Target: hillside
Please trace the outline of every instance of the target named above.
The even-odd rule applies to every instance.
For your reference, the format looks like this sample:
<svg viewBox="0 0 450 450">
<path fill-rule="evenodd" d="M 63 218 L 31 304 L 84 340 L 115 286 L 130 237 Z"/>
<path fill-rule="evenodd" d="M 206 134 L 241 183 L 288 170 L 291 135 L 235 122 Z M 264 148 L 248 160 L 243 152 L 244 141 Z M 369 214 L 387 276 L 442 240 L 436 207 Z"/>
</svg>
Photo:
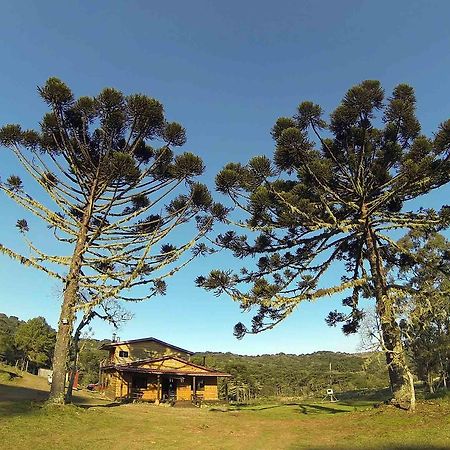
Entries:
<svg viewBox="0 0 450 450">
<path fill-rule="evenodd" d="M 331 386 L 336 392 L 387 387 L 388 379 L 383 356 L 375 353 L 352 354 L 321 351 L 311 354 L 295 355 L 282 353 L 274 355 L 247 356 L 230 353 L 212 352 L 194 354 L 193 361 L 233 374 L 233 378 L 220 384 L 223 398 L 228 393 L 228 397 L 237 400 L 258 397 L 283 397 L 308 396 L 322 393 Z M 98 348 L 107 341 L 94 339 L 81 339 L 80 346 L 79 366 L 81 385 L 98 382 L 98 369 L 100 361 L 106 357 L 106 353 Z M 24 360 L 25 354 L 16 347 L 14 337 L 19 327 L 26 323 L 13 316 L 9 317 L 0 313 L 0 358 L 12 365 Z"/>
<path fill-rule="evenodd" d="M 230 373 L 233 377 L 228 384 L 237 385 L 245 387 L 251 397 L 292 396 L 305 396 L 323 392 L 331 386 L 336 392 L 343 392 L 353 390 L 376 389 L 388 386 L 388 377 L 383 355 L 375 353 L 352 354 L 321 351 L 310 354 L 296 355 L 282 353 L 274 355 L 242 356 L 231 353 L 218 353 L 214 352 L 198 353 L 193 356 L 193 361 L 202 364 Z"/>
</svg>

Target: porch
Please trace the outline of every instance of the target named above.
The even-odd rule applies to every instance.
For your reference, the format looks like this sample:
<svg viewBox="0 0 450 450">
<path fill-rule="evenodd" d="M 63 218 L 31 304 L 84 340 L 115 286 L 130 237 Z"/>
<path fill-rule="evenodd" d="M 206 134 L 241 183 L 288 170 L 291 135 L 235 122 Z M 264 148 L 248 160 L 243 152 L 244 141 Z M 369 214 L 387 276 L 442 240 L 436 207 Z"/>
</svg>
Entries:
<svg viewBox="0 0 450 450">
<path fill-rule="evenodd" d="M 218 400 L 218 392 L 217 385 L 218 377 L 227 377 L 231 375 L 214 369 L 198 365 L 173 355 L 160 358 L 134 361 L 126 364 L 105 366 L 101 367 L 101 384 L 104 391 L 110 398 L 150 401 L 158 402 L 184 400 L 198 402 L 202 400 Z"/>
<path fill-rule="evenodd" d="M 190 401 L 197 403 L 203 400 L 218 400 L 217 381 L 217 377 L 210 377 L 191 375 L 167 374 L 153 374 L 138 372 L 118 372 L 118 386 L 116 386 L 116 396 L 121 399 L 138 400 L 154 402 Z"/>
</svg>

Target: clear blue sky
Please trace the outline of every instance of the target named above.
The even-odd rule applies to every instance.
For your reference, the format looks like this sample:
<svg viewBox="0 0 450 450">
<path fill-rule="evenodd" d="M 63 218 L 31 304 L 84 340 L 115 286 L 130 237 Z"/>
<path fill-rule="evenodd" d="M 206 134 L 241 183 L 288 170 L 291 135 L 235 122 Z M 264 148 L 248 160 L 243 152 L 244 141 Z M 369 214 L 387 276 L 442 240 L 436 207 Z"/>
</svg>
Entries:
<svg viewBox="0 0 450 450">
<path fill-rule="evenodd" d="M 330 113 L 349 87 L 365 79 L 380 79 L 388 94 L 397 83 L 406 82 L 415 87 L 418 101 L 418 115 L 427 134 L 431 134 L 450 113 L 450 1 L 387 1 L 174 1 L 168 2 L 134 1 L 85 2 L 23 1 L 2 3 L 0 34 L 0 124 L 19 122 L 26 127 L 36 127 L 45 108 L 36 94 L 36 86 L 51 76 L 59 77 L 68 83 L 77 95 L 93 95 L 106 86 L 114 86 L 127 93 L 142 92 L 162 100 L 169 119 L 179 121 L 189 130 L 186 148 L 202 156 L 207 167 L 203 180 L 211 186 L 215 173 L 228 161 L 244 161 L 256 154 L 271 154 L 273 146 L 269 131 L 277 116 L 292 114 L 300 101 L 310 99 L 322 105 Z M 129 305 L 136 317 L 119 332 L 122 338 L 153 336 L 196 351 L 209 350 L 245 353 L 303 353 L 321 349 L 355 351 L 359 338 L 343 336 L 339 329 L 329 329 L 324 322 L 326 312 L 339 306 L 339 299 L 325 299 L 312 304 L 303 304 L 289 319 L 272 331 L 238 341 L 232 335 L 232 326 L 238 321 L 250 321 L 251 315 L 241 315 L 238 306 L 225 297 L 219 299 L 194 287 L 193 279 L 215 265 L 225 263 L 220 258 L 196 263 L 172 279 L 166 296 L 150 302 Z M 44 275 L 0 257 L 0 311 L 25 319 L 42 314 L 55 327 L 59 316 L 58 286 Z M 5 198 L 0 198 L 2 215 L 0 242 L 18 246 L 14 225 L 17 218 L 26 216 Z M 2 177 L 19 172 L 16 163 L 3 149 L 0 153 L 0 170 Z M 439 205 L 449 199 L 450 188 L 427 198 L 427 205 Z M 95 338 L 111 337 L 111 329 L 98 321 L 95 325 Z"/>
</svg>

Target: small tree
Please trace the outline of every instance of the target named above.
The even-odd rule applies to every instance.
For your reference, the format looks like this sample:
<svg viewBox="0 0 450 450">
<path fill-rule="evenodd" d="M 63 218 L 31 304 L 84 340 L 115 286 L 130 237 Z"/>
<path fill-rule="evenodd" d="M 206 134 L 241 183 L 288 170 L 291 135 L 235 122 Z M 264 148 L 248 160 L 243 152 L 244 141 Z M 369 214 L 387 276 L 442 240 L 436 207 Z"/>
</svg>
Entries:
<svg viewBox="0 0 450 450">
<path fill-rule="evenodd" d="M 51 110 L 42 118 L 40 131 L 24 130 L 18 125 L 6 125 L 0 131 L 0 143 L 11 149 L 28 174 L 38 183 L 46 195 L 40 201 L 27 190 L 20 177 L 14 174 L 0 185 L 3 192 L 48 225 L 56 239 L 64 243 L 69 251 L 67 256 L 48 254 L 26 237 L 29 227 L 26 219 L 19 219 L 16 226 L 22 232 L 32 256 L 26 257 L 0 243 L 0 251 L 23 264 L 36 268 L 61 281 L 64 288 L 53 366 L 52 402 L 64 402 L 64 383 L 71 337 L 76 312 L 81 309 L 87 311 L 107 299 L 142 300 L 166 291 L 165 280 L 206 249 L 197 242 L 212 225 L 210 194 L 205 186 L 192 181 L 205 170 L 201 159 L 191 153 L 174 154 L 173 148 L 182 146 L 186 140 L 185 130 L 180 124 L 166 121 L 161 102 L 141 94 L 125 96 L 118 90 L 107 88 L 94 97 L 75 98 L 70 89 L 58 79 L 50 78 L 38 92 Z M 197 230 L 183 241 L 168 242 L 175 229 L 197 217 Z M 137 286 L 144 287 L 134 296 L 125 292 Z M 80 291 L 89 295 L 89 302 L 81 301 Z M 217 214 L 223 214 L 221 207 L 213 207 Z M 53 201 L 53 207 L 48 206 L 47 198 Z"/>
<path fill-rule="evenodd" d="M 412 88 L 406 84 L 397 85 L 387 103 L 383 105 L 384 93 L 378 81 L 365 81 L 350 89 L 327 123 L 322 117 L 322 108 L 311 102 L 300 103 L 296 116 L 279 118 L 271 132 L 276 144 L 273 162 L 263 155 L 252 158 L 247 165 L 231 162 L 216 176 L 216 186 L 219 191 L 229 196 L 241 214 L 235 225 L 251 231 L 241 236 L 232 230 L 218 236 L 217 245 L 232 251 L 237 259 L 260 256 L 254 269 L 246 265 L 240 273 L 224 270 L 214 270 L 207 276 L 196 279 L 198 285 L 217 294 L 228 293 L 245 311 L 258 306 L 250 331 L 241 322 L 235 326 L 235 333 L 239 338 L 248 332 L 257 333 L 271 328 L 289 315 L 301 301 L 314 299 L 350 290 L 351 294 L 342 302 L 351 309 L 349 314 L 334 311 L 327 317 L 330 324 L 344 322 L 343 332 L 350 333 L 356 332 L 363 314 L 358 301 L 362 293 L 375 297 L 389 373 L 394 392 L 393 403 L 406 408 L 414 408 L 414 388 L 411 374 L 406 362 L 394 302 L 396 290 L 388 284 L 385 260 L 401 250 L 389 233 L 393 230 L 439 227 L 449 216 L 430 210 L 404 211 L 403 203 L 439 187 L 450 180 L 450 120 L 442 124 L 433 140 L 420 133 L 420 125 L 415 116 L 415 96 Z M 345 266 L 340 283 L 334 286 L 319 286 L 327 272 L 341 269 Z M 375 115 L 382 110 L 381 121 Z"/>
<path fill-rule="evenodd" d="M 104 301 L 94 308 L 90 307 L 85 312 L 78 323 L 73 335 L 70 354 L 71 364 L 71 370 L 65 398 L 66 402 L 69 403 L 72 401 L 72 395 L 75 378 L 78 368 L 80 354 L 83 350 L 89 336 L 88 332 L 93 330 L 89 326 L 94 318 L 98 318 L 107 322 L 117 329 L 127 321 L 132 319 L 133 315 L 129 312 L 123 309 L 119 302 L 113 299 L 109 299 Z M 80 340 L 84 331 L 85 338 L 83 343 L 80 348 Z"/>
<path fill-rule="evenodd" d="M 51 361 L 55 344 L 56 336 L 55 330 L 51 328 L 43 317 L 36 317 L 18 326 L 14 336 L 15 343 L 18 350 L 22 352 L 23 356 L 29 361 L 35 364 L 37 367 L 48 366 Z"/>
<path fill-rule="evenodd" d="M 13 364 L 19 357 L 18 351 L 16 347 L 14 339 L 15 333 L 18 328 L 22 322 L 17 317 L 13 316 L 8 317 L 6 314 L 0 313 L 0 360 L 7 362 L 5 363 Z"/>
<path fill-rule="evenodd" d="M 443 235 L 436 233 L 430 233 L 410 232 L 398 242 L 406 250 L 399 259 L 400 275 L 406 282 L 405 296 L 400 299 L 404 312 L 401 326 L 405 346 L 413 363 L 415 371 L 419 378 L 426 383 L 430 391 L 433 392 L 433 379 L 435 375 L 439 375 L 442 386 L 447 387 L 450 369 L 450 243 Z"/>
<path fill-rule="evenodd" d="M 97 383 L 99 380 L 99 368 L 101 363 L 105 357 L 104 351 L 99 349 L 99 341 L 88 337 L 83 339 L 83 342 L 80 348 L 78 363 L 78 367 L 82 383 L 84 384 Z"/>
</svg>

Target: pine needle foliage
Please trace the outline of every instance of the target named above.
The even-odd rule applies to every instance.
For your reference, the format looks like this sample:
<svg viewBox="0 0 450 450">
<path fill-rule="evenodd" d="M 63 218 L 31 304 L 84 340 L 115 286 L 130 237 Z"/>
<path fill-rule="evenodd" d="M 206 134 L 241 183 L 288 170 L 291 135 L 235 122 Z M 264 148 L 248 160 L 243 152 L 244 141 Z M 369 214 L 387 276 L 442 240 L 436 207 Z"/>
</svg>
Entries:
<svg viewBox="0 0 450 450">
<path fill-rule="evenodd" d="M 419 379 L 425 383 L 432 394 L 437 386 L 448 388 L 450 375 L 450 242 L 440 233 L 423 233 L 412 231 L 402 238 L 398 243 L 409 251 L 409 255 L 401 255 L 398 262 L 400 269 L 399 273 L 406 286 L 405 294 L 400 300 L 400 308 L 403 312 L 400 324 L 402 331 L 404 343 Z"/>
<path fill-rule="evenodd" d="M 91 308 L 111 299 L 134 301 L 144 300 L 166 292 L 166 280 L 196 257 L 208 252 L 200 240 L 211 227 L 215 217 L 220 217 L 226 212 L 222 206 L 214 204 L 206 186 L 194 180 L 205 171 L 201 158 L 189 152 L 176 153 L 175 149 L 186 143 L 186 131 L 179 123 L 167 121 L 162 104 L 155 99 L 142 94 L 125 95 L 116 89 L 106 88 L 94 97 L 83 96 L 76 98 L 68 86 L 57 78 L 51 78 L 37 91 L 50 110 L 42 118 L 39 130 L 23 130 L 20 125 L 12 124 L 0 128 L 0 144 L 10 149 L 26 171 L 43 190 L 42 199 L 35 198 L 19 176 L 13 174 L 0 184 L 0 189 L 9 197 L 48 226 L 49 232 L 69 250 L 66 256 L 48 254 L 27 238 L 29 227 L 26 219 L 19 219 L 16 225 L 29 247 L 30 256 L 24 256 L 2 244 L 0 251 L 11 258 L 40 270 L 62 282 L 65 288 L 55 353 L 52 396 L 62 402 L 65 371 L 71 334 L 76 313 L 81 309 L 85 315 Z M 174 230 L 191 222 L 195 223 L 194 229 L 185 234 L 184 242 L 168 242 Z M 133 295 L 131 291 L 135 287 L 147 288 Z M 47 206 L 51 198 L 53 207 Z"/>
<path fill-rule="evenodd" d="M 386 275 L 386 261 L 402 250 L 392 238 L 392 230 L 440 229 L 448 225 L 450 208 L 443 207 L 439 212 L 430 209 L 406 210 L 405 203 L 442 186 L 450 180 L 450 119 L 441 124 L 433 138 L 424 136 L 415 114 L 416 102 L 413 88 L 405 84 L 398 85 L 386 101 L 379 81 L 367 80 L 351 88 L 326 122 L 321 106 L 308 101 L 301 103 L 293 117 L 280 117 L 270 132 L 277 146 L 272 159 L 262 155 L 252 158 L 247 164 L 229 163 L 216 176 L 216 188 L 232 200 L 237 216 L 233 229 L 217 236 L 217 245 L 232 252 L 237 259 L 255 258 L 255 268 L 246 263 L 241 270 L 214 270 L 208 275 L 197 278 L 197 285 L 219 295 L 226 293 L 245 310 L 256 310 L 251 327 L 238 323 L 235 327 L 235 335 L 239 338 L 248 333 L 257 333 L 271 328 L 291 314 L 300 302 L 350 291 L 343 301 L 349 312 L 332 311 L 327 320 L 331 325 L 342 322 L 344 333 L 356 333 L 363 314 L 359 298 L 364 295 L 376 297 L 387 359 L 394 391 L 398 392 L 410 379 L 393 307 L 396 291 L 388 286 Z M 340 283 L 324 287 L 325 274 L 345 266 Z"/>
</svg>

